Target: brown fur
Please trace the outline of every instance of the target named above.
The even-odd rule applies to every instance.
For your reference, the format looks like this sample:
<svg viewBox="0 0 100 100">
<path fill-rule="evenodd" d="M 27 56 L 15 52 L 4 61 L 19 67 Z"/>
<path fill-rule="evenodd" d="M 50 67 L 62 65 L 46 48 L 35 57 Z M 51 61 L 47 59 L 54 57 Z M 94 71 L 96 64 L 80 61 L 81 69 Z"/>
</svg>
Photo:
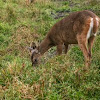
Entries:
<svg viewBox="0 0 100 100">
<path fill-rule="evenodd" d="M 96 33 L 98 28 L 96 22 L 95 17 L 100 18 L 93 13 L 93 12 L 86 10 L 85 11 L 81 11 L 72 13 L 68 16 L 63 19 L 55 24 L 50 30 L 47 35 L 38 48 L 37 48 L 39 53 L 41 54 L 39 55 L 43 55 L 47 50 L 53 46 L 57 46 L 57 51 L 59 55 L 62 53 L 62 46 L 64 43 L 65 47 L 65 53 L 67 53 L 68 45 L 71 44 L 78 44 L 83 53 L 83 54 L 85 58 L 85 65 L 88 66 L 90 65 L 91 54 L 91 50 L 93 45 L 93 43 L 95 36 L 93 34 L 95 34 Z M 93 29 L 93 33 L 92 35 L 88 40 L 87 38 L 87 34 L 90 26 L 91 18 L 93 18 L 93 22 L 94 24 Z"/>
</svg>

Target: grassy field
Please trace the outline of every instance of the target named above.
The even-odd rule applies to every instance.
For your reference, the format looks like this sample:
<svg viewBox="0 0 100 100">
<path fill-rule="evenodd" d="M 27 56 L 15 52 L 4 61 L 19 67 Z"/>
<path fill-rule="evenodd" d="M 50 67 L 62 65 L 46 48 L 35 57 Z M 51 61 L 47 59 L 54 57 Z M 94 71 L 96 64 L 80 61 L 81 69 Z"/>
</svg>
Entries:
<svg viewBox="0 0 100 100">
<path fill-rule="evenodd" d="M 35 0 L 35 2 L 27 6 L 25 0 L 0 0 L 0 100 L 100 100 L 100 35 L 97 36 L 94 44 L 92 60 L 90 70 L 86 73 L 85 73 L 81 70 L 84 66 L 84 58 L 82 53 L 77 45 L 73 46 L 70 46 L 70 48 L 67 55 L 58 56 L 54 55 L 56 49 L 54 48 L 50 49 L 43 57 L 40 65 L 36 67 L 32 67 L 31 64 L 29 53 L 26 47 L 29 46 L 32 41 L 35 41 L 39 45 L 38 41 L 41 42 L 44 38 L 47 33 L 54 24 L 63 18 L 63 17 L 60 16 L 67 16 L 71 12 L 77 11 L 84 10 L 88 9 L 94 12 L 99 16 L 100 16 L 100 1 L 98 0 L 61 0 L 63 1 L 57 0 Z"/>
</svg>

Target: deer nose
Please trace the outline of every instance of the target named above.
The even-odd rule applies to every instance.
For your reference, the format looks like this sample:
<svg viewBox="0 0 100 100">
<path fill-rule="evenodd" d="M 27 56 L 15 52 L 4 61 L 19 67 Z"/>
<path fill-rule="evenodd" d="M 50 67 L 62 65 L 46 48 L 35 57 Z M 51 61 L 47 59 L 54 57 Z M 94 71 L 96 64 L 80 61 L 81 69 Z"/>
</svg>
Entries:
<svg viewBox="0 0 100 100">
<path fill-rule="evenodd" d="M 37 62 L 37 59 L 35 59 L 34 62 Z"/>
</svg>

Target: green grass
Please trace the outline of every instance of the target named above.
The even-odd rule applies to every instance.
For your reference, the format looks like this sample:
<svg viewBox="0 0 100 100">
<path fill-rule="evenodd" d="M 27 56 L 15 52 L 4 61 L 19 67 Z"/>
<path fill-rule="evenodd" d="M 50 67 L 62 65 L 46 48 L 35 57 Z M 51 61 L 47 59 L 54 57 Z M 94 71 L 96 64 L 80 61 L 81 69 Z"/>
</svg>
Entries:
<svg viewBox="0 0 100 100">
<path fill-rule="evenodd" d="M 45 37 L 47 33 L 54 24 L 62 18 L 54 19 L 55 16 L 57 16 L 57 12 L 59 11 L 63 11 L 70 10 L 70 12 L 78 11 L 87 9 L 90 10 L 94 11 L 99 17 L 100 15 L 99 11 L 100 9 L 100 2 L 97 0 L 92 0 L 88 1 L 84 0 L 71 0 L 61 2 L 56 0 L 55 0 L 56 2 L 52 0 L 37 0 L 33 3 L 29 5 L 26 5 L 25 0 L 6 0 L 6 2 L 3 1 L 5 0 L 1 0 L 0 3 L 0 100 L 99 100 L 100 98 L 100 36 L 97 36 L 94 44 L 93 51 L 91 66 L 88 72 L 89 73 L 84 73 L 82 69 L 84 68 L 84 59 L 83 55 L 78 46 L 74 46 L 70 47 L 70 50 L 69 50 L 67 55 L 55 56 L 57 55 L 53 56 L 51 55 L 55 52 L 55 48 L 50 49 L 43 57 L 40 65 L 36 67 L 32 67 L 29 55 L 29 53 L 26 48 L 32 41 L 35 41 L 38 45 L 37 41 L 42 41 L 44 37 Z M 55 15 L 51 15 L 51 12 L 55 14 Z M 64 14 L 68 16 L 69 13 Z M 53 57 L 48 57 L 51 56 Z"/>
</svg>

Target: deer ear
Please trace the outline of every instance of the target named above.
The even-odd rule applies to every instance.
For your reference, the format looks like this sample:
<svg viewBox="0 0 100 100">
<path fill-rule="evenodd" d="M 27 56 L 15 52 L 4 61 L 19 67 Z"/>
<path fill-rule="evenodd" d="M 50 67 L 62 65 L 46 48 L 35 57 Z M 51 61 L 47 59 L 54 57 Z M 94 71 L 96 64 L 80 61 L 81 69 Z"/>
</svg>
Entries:
<svg viewBox="0 0 100 100">
<path fill-rule="evenodd" d="M 34 50 L 32 49 L 34 48 L 28 47 L 26 48 L 30 51 Z"/>
<path fill-rule="evenodd" d="M 30 46 L 32 49 L 36 49 L 37 47 L 35 43 L 33 41 L 30 45 Z"/>
</svg>

